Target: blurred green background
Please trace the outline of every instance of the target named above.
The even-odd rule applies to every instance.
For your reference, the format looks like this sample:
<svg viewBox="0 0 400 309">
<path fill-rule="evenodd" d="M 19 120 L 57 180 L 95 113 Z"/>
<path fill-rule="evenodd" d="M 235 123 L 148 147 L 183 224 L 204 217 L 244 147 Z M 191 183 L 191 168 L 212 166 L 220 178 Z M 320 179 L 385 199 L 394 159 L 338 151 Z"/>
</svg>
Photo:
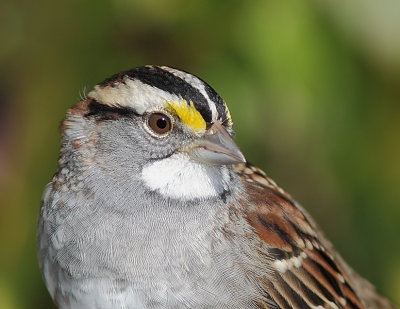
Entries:
<svg viewBox="0 0 400 309">
<path fill-rule="evenodd" d="M 190 71 L 208 81 L 228 102 L 234 119 L 237 139 L 248 159 L 261 167 L 310 211 L 345 258 L 355 269 L 374 283 L 381 292 L 400 305 L 400 16 L 400 0 L 300 0 L 278 1 L 97 0 L 29 1 L 0 1 L 0 230 L 0 308 L 54 308 L 40 277 L 35 254 L 35 230 L 42 189 L 51 178 L 57 163 L 59 140 L 58 126 L 67 108 L 105 77 L 122 70 L 145 64 L 167 64 Z"/>
</svg>

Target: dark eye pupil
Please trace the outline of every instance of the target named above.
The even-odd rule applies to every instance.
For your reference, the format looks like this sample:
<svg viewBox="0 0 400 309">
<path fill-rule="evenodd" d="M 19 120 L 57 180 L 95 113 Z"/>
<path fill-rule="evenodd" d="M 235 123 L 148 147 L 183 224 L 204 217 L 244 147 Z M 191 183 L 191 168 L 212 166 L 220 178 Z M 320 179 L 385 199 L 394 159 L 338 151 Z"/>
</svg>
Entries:
<svg viewBox="0 0 400 309">
<path fill-rule="evenodd" d="M 172 123 L 170 117 L 163 113 L 158 112 L 154 112 L 156 113 L 149 114 L 147 120 L 148 125 L 151 130 L 156 133 L 161 135 L 166 134 L 170 132 L 172 128 Z"/>
<path fill-rule="evenodd" d="M 157 127 L 159 127 L 161 129 L 165 129 L 167 126 L 167 120 L 163 117 L 159 119 L 158 119 L 156 123 Z"/>
</svg>

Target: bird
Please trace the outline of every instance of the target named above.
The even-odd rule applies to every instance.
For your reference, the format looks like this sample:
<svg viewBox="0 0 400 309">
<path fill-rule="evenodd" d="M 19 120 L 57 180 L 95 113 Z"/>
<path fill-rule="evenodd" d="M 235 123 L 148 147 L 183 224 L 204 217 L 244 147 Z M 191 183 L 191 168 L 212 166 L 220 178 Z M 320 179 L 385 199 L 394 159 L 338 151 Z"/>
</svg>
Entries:
<svg viewBox="0 0 400 309">
<path fill-rule="evenodd" d="M 60 308 L 267 308 L 271 309 L 330 308 L 395 308 L 393 304 L 377 292 L 374 286 L 351 269 L 337 252 L 305 209 L 260 169 L 248 162 L 233 138 L 233 121 L 226 103 L 209 84 L 193 74 L 168 66 L 145 65 L 115 74 L 96 85 L 85 97 L 70 108 L 60 126 L 62 136 L 57 172 L 44 190 L 37 229 L 38 259 L 45 284 L 55 304 Z"/>
</svg>

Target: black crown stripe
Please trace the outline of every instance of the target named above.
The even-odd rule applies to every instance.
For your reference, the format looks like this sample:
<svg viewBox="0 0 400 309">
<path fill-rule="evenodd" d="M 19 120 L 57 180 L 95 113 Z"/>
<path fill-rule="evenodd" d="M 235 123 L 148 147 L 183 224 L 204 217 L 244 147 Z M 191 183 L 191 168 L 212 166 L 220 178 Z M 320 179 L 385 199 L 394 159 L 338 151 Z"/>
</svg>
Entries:
<svg viewBox="0 0 400 309">
<path fill-rule="evenodd" d="M 157 66 L 143 66 L 118 73 L 100 83 L 99 86 L 112 86 L 118 82 L 123 82 L 123 77 L 128 76 L 133 79 L 137 79 L 144 83 L 170 93 L 178 95 L 188 102 L 192 101 L 197 109 L 208 124 L 212 121 L 212 113 L 209 107 L 207 99 L 201 94 L 199 90 L 181 78 Z M 208 84 L 201 80 L 203 83 L 206 91 L 210 98 L 216 105 L 217 111 L 220 117 L 221 118 L 225 118 L 225 108 L 222 100 L 216 92 Z"/>
</svg>

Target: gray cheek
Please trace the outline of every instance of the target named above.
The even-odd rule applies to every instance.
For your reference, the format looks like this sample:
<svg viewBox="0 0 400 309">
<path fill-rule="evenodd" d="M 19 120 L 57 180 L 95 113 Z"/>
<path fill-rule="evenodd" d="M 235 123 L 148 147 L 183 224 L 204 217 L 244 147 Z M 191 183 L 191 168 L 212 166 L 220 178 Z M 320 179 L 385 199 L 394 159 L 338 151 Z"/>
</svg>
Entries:
<svg viewBox="0 0 400 309">
<path fill-rule="evenodd" d="M 97 156 L 102 157 L 103 162 L 113 160 L 121 166 L 126 166 L 128 169 L 132 164 L 136 164 L 142 166 L 148 161 L 167 157 L 173 154 L 184 142 L 184 140 L 190 139 L 185 133 L 182 137 L 181 130 L 174 130 L 169 136 L 158 138 L 152 135 L 144 128 L 143 119 L 137 115 L 137 118 L 131 119 L 121 119 L 103 124 L 97 128 L 96 148 Z"/>
</svg>

